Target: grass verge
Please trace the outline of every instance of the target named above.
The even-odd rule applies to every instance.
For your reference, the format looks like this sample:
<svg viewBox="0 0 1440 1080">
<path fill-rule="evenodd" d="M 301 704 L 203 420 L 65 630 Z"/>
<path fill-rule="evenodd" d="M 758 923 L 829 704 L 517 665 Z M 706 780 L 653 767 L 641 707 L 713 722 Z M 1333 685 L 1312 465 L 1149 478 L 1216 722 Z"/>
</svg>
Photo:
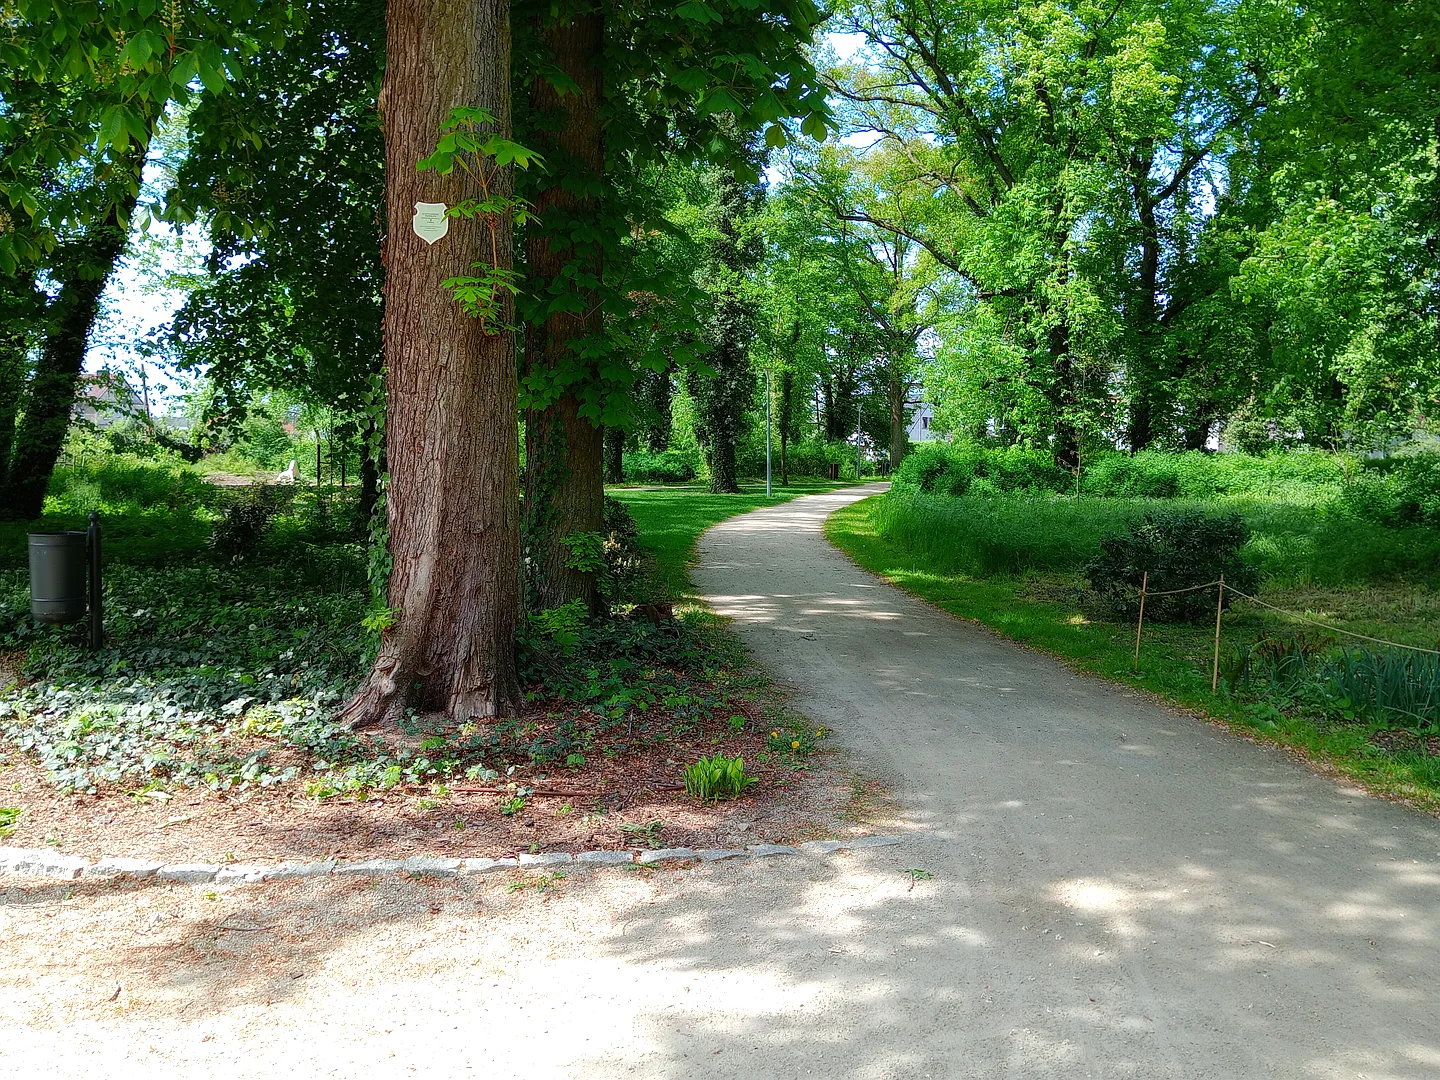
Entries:
<svg viewBox="0 0 1440 1080">
<path fill-rule="evenodd" d="M 817 481 L 784 486 L 772 485 L 772 496 L 765 496 L 763 484 L 746 486 L 739 495 L 715 495 L 699 490 L 693 485 L 678 485 L 668 488 L 611 488 L 606 492 L 625 503 L 637 523 L 641 543 L 653 556 L 655 582 L 659 591 L 675 601 L 695 599 L 688 572 L 699 536 L 708 528 L 727 518 L 762 507 L 781 504 L 797 497 L 831 490 L 844 485 Z"/>
<path fill-rule="evenodd" d="M 1168 702 L 1220 722 L 1247 737 L 1281 746 L 1328 772 L 1349 778 L 1369 791 L 1433 814 L 1440 813 L 1440 758 L 1408 751 L 1392 752 L 1374 744 L 1367 728 L 1335 723 L 1263 697 L 1232 694 L 1222 682 L 1219 694 L 1210 693 L 1212 629 L 1185 625 L 1147 626 L 1138 672 L 1133 670 L 1134 626 L 1106 621 L 1087 608 L 1081 581 L 1077 574 L 1052 572 L 974 577 L 937 568 L 928 553 L 906 550 L 882 536 L 874 523 L 883 495 L 840 509 L 826 522 L 826 536 L 859 565 L 953 615 L 986 625 L 1012 640 L 1056 656 L 1074 668 L 1147 691 Z M 1281 617 L 1254 610 L 1228 613 L 1222 639 L 1222 655 L 1282 621 Z M 1312 590 L 1302 599 L 1331 607 L 1340 606 L 1336 597 L 1320 598 Z M 1360 590 L 1371 598 L 1365 606 L 1374 611 L 1374 588 Z M 1287 606 L 1286 594 L 1270 595 L 1273 602 Z"/>
</svg>

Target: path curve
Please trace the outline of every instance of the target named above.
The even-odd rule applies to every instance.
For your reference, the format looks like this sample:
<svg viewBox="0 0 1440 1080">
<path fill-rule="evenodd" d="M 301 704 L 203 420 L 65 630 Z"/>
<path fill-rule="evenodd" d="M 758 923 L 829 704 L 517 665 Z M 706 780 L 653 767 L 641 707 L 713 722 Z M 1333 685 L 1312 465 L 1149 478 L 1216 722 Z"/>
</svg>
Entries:
<svg viewBox="0 0 1440 1080">
<path fill-rule="evenodd" d="M 1276 750 L 1254 745 L 952 618 L 859 570 L 825 541 L 821 527 L 830 512 L 884 488 L 873 486 L 801 498 L 722 522 L 702 537 L 695 584 L 781 682 L 795 688 L 794 703 L 894 780 L 914 837 L 906 864 L 931 872 L 935 899 L 911 930 L 919 981 L 855 986 L 854 1015 L 836 1029 L 875 1032 L 866 1017 L 883 1007 L 896 1038 L 909 1039 L 915 1075 L 955 1076 L 1314 1077 L 1440 1076 L 1440 828 L 1435 821 L 1320 777 Z"/>
</svg>

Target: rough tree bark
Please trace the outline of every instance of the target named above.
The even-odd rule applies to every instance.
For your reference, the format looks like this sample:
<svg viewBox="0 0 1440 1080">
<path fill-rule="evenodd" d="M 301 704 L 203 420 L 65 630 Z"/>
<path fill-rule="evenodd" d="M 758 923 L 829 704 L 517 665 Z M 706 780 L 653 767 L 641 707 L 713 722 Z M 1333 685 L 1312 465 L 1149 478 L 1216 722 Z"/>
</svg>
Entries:
<svg viewBox="0 0 1440 1080">
<path fill-rule="evenodd" d="M 70 426 L 71 412 L 92 329 L 99 311 L 99 300 L 129 237 L 121 221 L 128 221 L 137 200 L 134 192 L 123 194 L 103 222 L 94 226 L 66 254 L 58 293 L 49 310 L 50 327 L 24 395 L 23 416 L 13 433 L 13 455 L 0 487 L 0 515 L 25 520 L 39 518 L 48 486 Z M 138 146 L 132 157 L 136 174 L 145 156 L 145 146 Z"/>
<path fill-rule="evenodd" d="M 888 383 L 888 395 L 890 440 L 889 455 L 891 469 L 898 467 L 906 453 L 908 445 L 906 426 L 905 408 L 909 391 L 909 381 L 904 378 L 899 357 L 892 359 L 890 367 Z"/>
<path fill-rule="evenodd" d="M 604 431 L 604 483 L 619 484 L 624 480 L 623 469 L 624 447 L 626 434 L 623 429 L 616 427 L 607 427 Z"/>
<path fill-rule="evenodd" d="M 781 481 L 782 486 L 789 486 L 788 459 L 788 446 L 790 430 L 793 422 L 791 418 L 793 409 L 795 376 L 793 371 L 787 369 L 781 372 L 780 383 L 779 429 Z"/>
<path fill-rule="evenodd" d="M 1128 428 L 1128 441 L 1132 453 L 1148 448 L 1155 439 L 1155 384 L 1161 376 L 1155 354 L 1160 346 L 1157 336 L 1160 243 L 1155 201 L 1149 191 L 1149 176 L 1154 157 L 1153 149 L 1135 154 L 1131 162 L 1131 184 L 1138 220 L 1141 255 L 1134 317 L 1137 339 L 1134 369 L 1131 373 L 1131 401 Z"/>
<path fill-rule="evenodd" d="M 482 106 L 498 118 L 501 132 L 509 131 L 509 5 L 507 0 L 485 0 L 459 5 L 443 0 L 389 0 L 387 7 L 387 61 L 381 97 L 386 149 L 387 220 L 384 346 L 387 369 L 387 511 L 392 567 L 388 596 L 394 624 L 384 632 L 373 668 L 343 712 L 355 726 L 396 723 L 409 705 L 459 721 L 503 715 L 521 701 L 513 643 L 520 609 L 517 390 L 513 335 L 469 315 L 440 284 L 450 277 L 471 275 L 477 261 L 509 268 L 511 244 L 510 218 L 451 220 L 448 235 L 429 246 L 410 227 L 417 202 L 457 204 L 481 194 L 474 174 L 458 167 L 448 175 L 417 171 L 418 160 L 434 151 L 441 123 L 456 106 Z M 497 173 L 491 192 L 509 195 L 512 179 L 508 168 Z M 509 323 L 514 315 L 504 306 L 497 322 Z"/>
<path fill-rule="evenodd" d="M 526 367 L 533 377 L 549 378 L 586 363 L 572 351 L 572 342 L 601 330 L 595 289 L 573 286 L 563 274 L 577 259 L 592 275 L 601 273 L 599 247 L 592 242 L 579 245 L 571 238 L 581 225 L 592 225 L 598 210 L 594 193 L 604 172 L 604 146 L 600 115 L 602 96 L 603 15 L 596 9 L 561 17 L 540 33 L 551 62 L 580 88 L 562 95 L 543 75 L 530 84 L 530 104 L 535 130 L 529 139 L 546 161 L 546 174 L 531 210 L 539 220 L 528 228 L 526 239 L 528 288 L 541 299 L 552 299 L 557 291 L 579 296 L 581 310 L 560 310 L 526 327 Z M 526 450 L 525 535 L 534 600 L 541 610 L 579 599 L 594 613 L 599 605 L 596 573 L 566 566 L 571 553 L 563 539 L 577 533 L 603 530 L 603 429 L 595 419 L 582 417 L 572 378 L 553 403 L 526 411 Z"/>
</svg>

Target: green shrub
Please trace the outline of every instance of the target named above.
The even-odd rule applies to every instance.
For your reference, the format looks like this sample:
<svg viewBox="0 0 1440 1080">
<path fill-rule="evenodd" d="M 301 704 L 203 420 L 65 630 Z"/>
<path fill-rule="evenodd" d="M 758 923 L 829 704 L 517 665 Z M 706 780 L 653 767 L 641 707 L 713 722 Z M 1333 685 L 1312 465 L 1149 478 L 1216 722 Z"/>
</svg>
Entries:
<svg viewBox="0 0 1440 1080">
<path fill-rule="evenodd" d="M 51 476 L 45 508 L 46 514 L 86 514 L 93 509 L 114 516 L 160 510 L 178 510 L 193 511 L 215 506 L 220 500 L 219 492 L 194 471 L 171 457 L 152 459 L 117 453 L 92 464 L 57 468 Z"/>
<path fill-rule="evenodd" d="M 1428 452 L 1387 459 L 1373 464 L 1345 489 L 1341 502 L 1350 512 L 1363 519 L 1392 527 L 1421 525 L 1440 526 L 1440 453 Z"/>
<path fill-rule="evenodd" d="M 756 778 L 745 773 L 743 758 L 727 758 L 722 755 L 704 757 L 684 769 L 685 792 L 703 802 L 737 797 L 747 788 L 756 782 Z"/>
<path fill-rule="evenodd" d="M 1101 540 L 1101 555 L 1084 568 L 1091 587 L 1116 610 L 1130 615 L 1138 606 L 1138 593 L 1148 573 L 1148 590 L 1152 593 L 1184 589 L 1216 580 L 1222 575 L 1237 589 L 1253 594 L 1258 588 L 1259 573 L 1256 567 L 1240 558 L 1239 553 L 1249 534 L 1244 521 L 1238 513 L 1212 515 L 1192 510 L 1148 511 L 1125 532 L 1110 535 Z M 1216 609 L 1215 592 L 1209 588 L 1172 595 L 1146 598 L 1146 616 L 1157 621 L 1202 620 Z"/>
<path fill-rule="evenodd" d="M 695 455 L 678 449 L 668 449 L 660 452 L 637 451 L 628 453 L 623 458 L 623 473 L 625 481 L 635 483 L 679 483 L 693 481 L 699 473 L 699 461 Z"/>
<path fill-rule="evenodd" d="M 1230 496 L 1272 499 L 1316 505 L 1331 500 L 1342 491 L 1353 464 L 1347 457 L 1317 451 L 1295 450 L 1258 456 L 1236 453 L 1142 451 L 1136 454 L 1108 453 L 1087 463 L 1082 477 L 1081 492 L 1102 497 L 1188 498 L 1201 499 Z"/>
<path fill-rule="evenodd" d="M 241 455 L 254 461 L 263 468 L 277 470 L 287 468 L 289 460 L 296 457 L 296 444 L 280 420 L 270 417 L 254 416 L 245 423 L 242 437 L 234 447 Z"/>
<path fill-rule="evenodd" d="M 212 546 L 219 555 L 232 562 L 244 562 L 253 559 L 259 552 L 261 544 L 273 520 L 289 506 L 294 496 L 294 489 L 287 487 L 258 484 L 233 490 L 229 495 L 223 508 L 220 520 L 215 523 L 211 539 Z"/>
<path fill-rule="evenodd" d="M 972 492 L 976 495 L 1017 492 L 1038 494 L 1066 492 L 1074 488 L 1074 480 L 1071 474 L 1055 465 L 1050 452 L 1022 447 L 991 448 L 969 443 L 930 442 L 922 445 L 907 456 L 896 471 L 894 481 L 896 488 L 929 495 L 958 496 L 971 493 L 977 482 L 984 481 Z"/>
<path fill-rule="evenodd" d="M 647 565 L 644 551 L 640 544 L 638 526 L 626 504 L 610 496 L 605 496 L 603 512 L 604 531 L 603 564 L 599 585 L 602 596 L 611 603 L 632 603 L 643 599 Z"/>
</svg>

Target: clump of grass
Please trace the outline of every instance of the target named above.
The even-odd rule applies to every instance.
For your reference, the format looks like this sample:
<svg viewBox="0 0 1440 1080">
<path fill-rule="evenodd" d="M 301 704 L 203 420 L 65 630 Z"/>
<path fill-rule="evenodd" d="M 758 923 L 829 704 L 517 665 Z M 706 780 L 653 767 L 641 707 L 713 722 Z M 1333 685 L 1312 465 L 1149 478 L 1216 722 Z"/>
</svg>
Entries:
<svg viewBox="0 0 1440 1080">
<path fill-rule="evenodd" d="M 721 754 L 710 757 L 703 757 L 683 770 L 686 793 L 703 802 L 712 802 L 739 796 L 747 788 L 756 782 L 756 778 L 745 773 L 743 758 L 728 758 Z"/>
<path fill-rule="evenodd" d="M 1252 645 L 1239 647 L 1230 675 L 1231 685 L 1240 688 L 1263 688 L 1279 696 L 1316 706 L 1329 717 L 1381 724 L 1393 724 L 1428 733 L 1440 730 L 1440 657 L 1422 653 L 1376 652 L 1361 648 L 1343 648 L 1298 635 L 1267 635 Z"/>
</svg>

